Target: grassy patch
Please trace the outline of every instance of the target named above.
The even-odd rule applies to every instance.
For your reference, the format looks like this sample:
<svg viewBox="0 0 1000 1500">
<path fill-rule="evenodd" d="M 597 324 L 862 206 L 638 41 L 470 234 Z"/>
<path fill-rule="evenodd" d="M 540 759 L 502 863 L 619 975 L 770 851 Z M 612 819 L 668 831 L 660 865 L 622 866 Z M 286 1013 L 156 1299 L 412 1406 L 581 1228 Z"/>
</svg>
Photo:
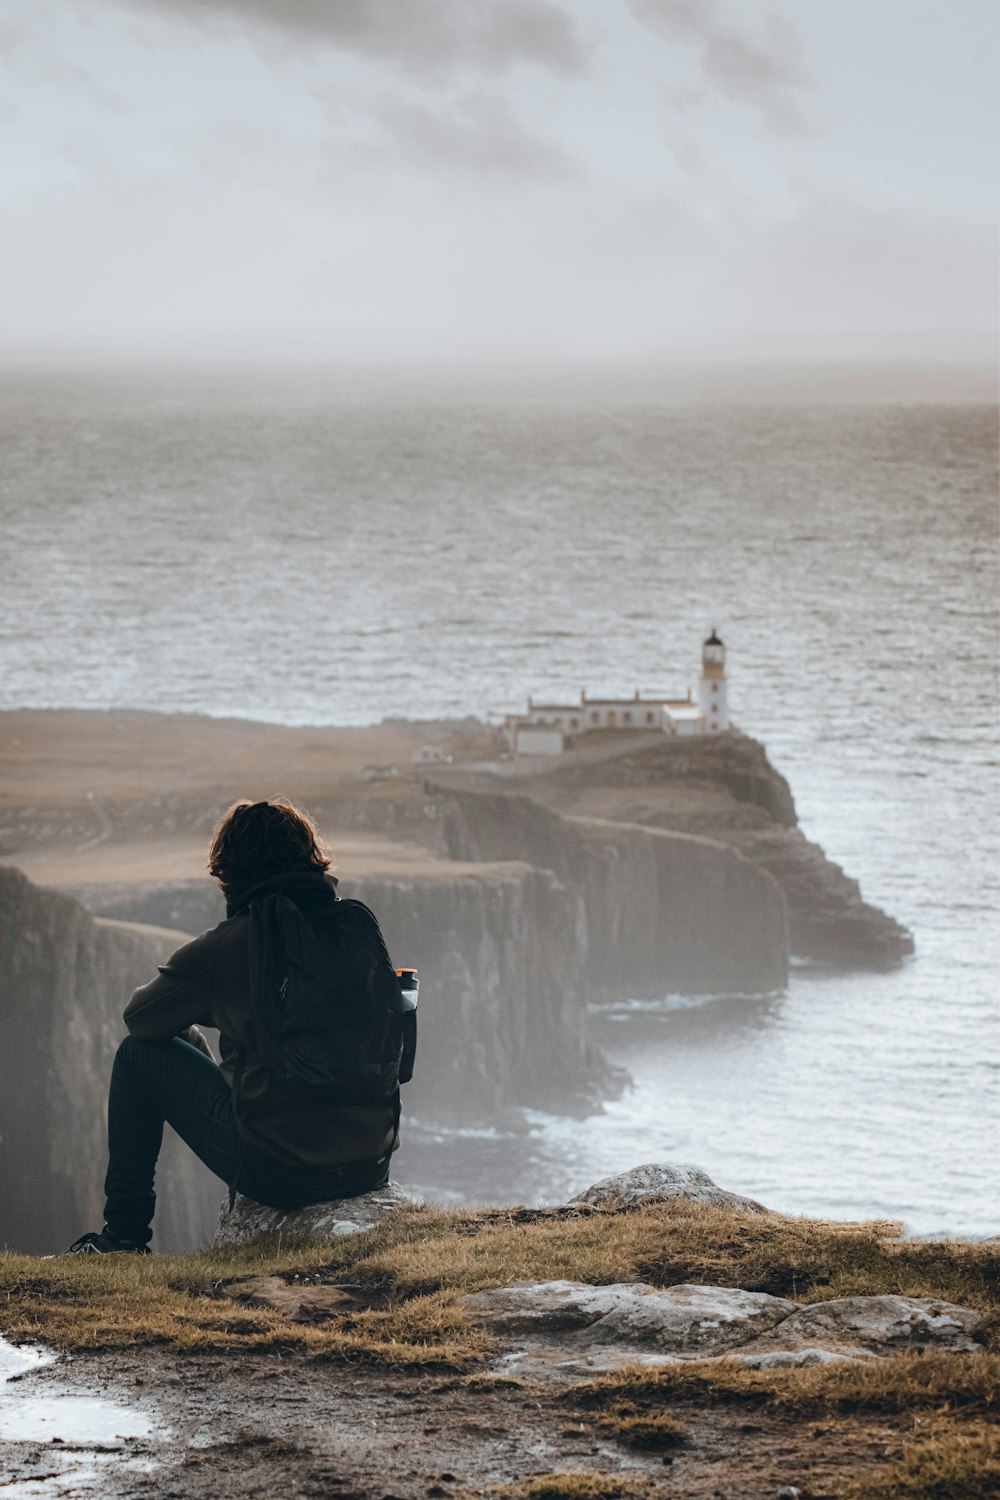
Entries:
<svg viewBox="0 0 1000 1500">
<path fill-rule="evenodd" d="M 970 1430 L 948 1431 L 918 1442 L 905 1444 L 901 1457 L 878 1469 L 868 1471 L 851 1482 L 843 1494 L 851 1500 L 995 1500 L 1000 1493 L 1000 1429 L 977 1424 Z"/>
<path fill-rule="evenodd" d="M 318 1357 L 375 1361 L 396 1366 L 436 1366 L 465 1369 L 480 1359 L 492 1347 L 486 1333 L 471 1324 L 450 1293 L 438 1292 L 391 1301 L 386 1307 L 352 1310 L 324 1325 L 305 1325 L 269 1308 L 245 1307 L 218 1293 L 221 1284 L 245 1277 L 291 1272 L 310 1250 L 301 1246 L 292 1251 L 262 1245 L 248 1250 L 181 1257 L 58 1257 L 51 1260 L 0 1254 L 0 1331 L 13 1342 L 40 1342 L 61 1350 L 93 1350 L 158 1344 L 178 1351 L 300 1349 Z M 312 1250 L 313 1262 L 323 1259 L 327 1276 L 335 1281 L 350 1270 L 351 1256 L 337 1255 L 338 1246 Z M 382 1229 L 357 1238 L 378 1244 L 387 1231 Z M 352 1241 L 353 1253 L 363 1258 L 364 1247 Z"/>
<path fill-rule="evenodd" d="M 666 1412 L 647 1412 L 628 1402 L 620 1401 L 600 1415 L 597 1426 L 627 1445 L 638 1449 L 660 1451 L 671 1449 L 684 1443 L 688 1435 L 688 1429 L 684 1424 Z"/>
<path fill-rule="evenodd" d="M 524 1279 L 567 1278 L 595 1284 L 645 1279 L 663 1287 L 685 1281 L 790 1293 L 805 1301 L 853 1293 L 895 1292 L 954 1300 L 990 1311 L 1000 1331 L 1000 1248 L 962 1243 L 908 1244 L 892 1237 L 894 1226 L 837 1224 L 752 1215 L 676 1201 L 627 1213 L 518 1211 L 447 1212 L 419 1206 L 400 1208 L 373 1231 L 318 1246 L 260 1243 L 247 1249 L 179 1257 L 70 1257 L 48 1260 L 0 1254 L 0 1330 L 15 1341 L 39 1340 L 61 1349 L 96 1349 L 155 1343 L 177 1349 L 260 1349 L 293 1346 L 329 1358 L 374 1359 L 387 1363 L 472 1368 L 492 1346 L 488 1336 L 468 1319 L 458 1304 L 459 1294 Z M 380 1305 L 339 1312 L 324 1323 L 306 1326 L 268 1308 L 249 1308 L 217 1294 L 220 1284 L 247 1276 L 290 1275 L 296 1271 L 330 1283 L 351 1286 Z M 744 1372 L 725 1379 L 765 1382 L 779 1378 Z M 812 1378 L 829 1372 L 782 1372 Z"/>
<path fill-rule="evenodd" d="M 827 1421 L 846 1431 L 876 1425 L 907 1434 L 898 1454 L 842 1491 L 853 1500 L 977 1500 L 1000 1493 L 1000 1467 L 994 1423 L 1000 1396 L 1000 1247 L 985 1244 L 904 1242 L 892 1224 L 849 1225 L 751 1215 L 677 1201 L 632 1212 L 509 1211 L 449 1212 L 414 1206 L 399 1209 L 374 1231 L 320 1245 L 261 1242 L 245 1249 L 180 1257 L 31 1257 L 0 1254 L 0 1331 L 16 1341 L 36 1341 L 65 1350 L 93 1350 L 154 1344 L 174 1350 L 297 1350 L 318 1360 L 369 1361 L 395 1368 L 442 1368 L 452 1381 L 489 1393 L 520 1382 L 491 1376 L 481 1368 L 496 1342 L 461 1308 L 461 1294 L 521 1280 L 571 1279 L 593 1284 L 644 1280 L 663 1287 L 688 1282 L 762 1290 L 812 1302 L 842 1295 L 895 1293 L 949 1300 L 981 1309 L 987 1317 L 987 1347 L 971 1355 L 936 1352 L 797 1369 L 751 1370 L 733 1359 L 625 1370 L 556 1397 L 566 1412 L 635 1449 L 654 1453 L 689 1441 L 684 1453 L 698 1456 L 682 1419 L 698 1434 L 698 1412 L 760 1410 L 760 1421 L 786 1429 L 793 1447 L 808 1424 Z M 298 1277 L 353 1289 L 352 1299 L 331 1306 L 327 1321 L 300 1322 L 286 1311 L 245 1305 L 223 1294 L 224 1285 L 245 1277 Z M 643 1500 L 662 1491 L 640 1479 L 586 1472 L 553 1472 L 494 1493 L 518 1500 Z"/>
<path fill-rule="evenodd" d="M 648 1412 L 674 1405 L 743 1404 L 751 1406 L 767 1405 L 796 1416 L 857 1412 L 886 1415 L 907 1412 L 935 1412 L 967 1416 L 996 1414 L 1000 1407 L 1000 1356 L 983 1351 L 969 1354 L 943 1352 L 903 1353 L 891 1358 L 762 1371 L 728 1360 L 672 1365 L 653 1370 L 637 1367 L 607 1376 L 569 1392 L 565 1399 L 584 1409 L 616 1411 L 624 1406 Z"/>
<path fill-rule="evenodd" d="M 521 1279 L 572 1279 L 594 1284 L 643 1280 L 662 1287 L 687 1282 L 766 1291 L 808 1302 L 858 1293 L 933 1296 L 985 1309 L 1000 1307 L 1000 1246 L 962 1242 L 916 1243 L 900 1241 L 896 1224 L 847 1224 L 746 1214 L 676 1200 L 629 1213 L 537 1218 L 522 1223 L 488 1210 L 480 1214 L 432 1214 L 424 1221 L 417 1210 L 383 1246 L 370 1245 L 354 1265 L 358 1276 L 367 1284 L 402 1296 L 442 1289 L 477 1290 Z"/>
<path fill-rule="evenodd" d="M 514 1500 L 650 1500 L 664 1491 L 641 1479 L 632 1479 L 588 1471 L 556 1472 L 527 1479 L 513 1485 L 498 1488 L 491 1492 L 498 1496 L 510 1497 Z"/>
<path fill-rule="evenodd" d="M 721 1406 L 763 1408 L 780 1422 L 785 1441 L 795 1446 L 796 1432 L 822 1418 L 853 1419 L 864 1427 L 873 1422 L 904 1423 L 928 1429 L 922 1440 L 904 1443 L 901 1457 L 858 1476 L 836 1491 L 848 1500 L 990 1500 L 1000 1494 L 1000 1455 L 996 1419 L 1000 1401 L 1000 1356 L 984 1352 L 965 1355 L 952 1353 L 904 1354 L 889 1359 L 761 1372 L 727 1361 L 665 1367 L 656 1372 L 636 1367 L 566 1393 L 562 1400 L 619 1441 L 646 1449 L 670 1449 L 685 1439 L 676 1413 Z"/>
</svg>

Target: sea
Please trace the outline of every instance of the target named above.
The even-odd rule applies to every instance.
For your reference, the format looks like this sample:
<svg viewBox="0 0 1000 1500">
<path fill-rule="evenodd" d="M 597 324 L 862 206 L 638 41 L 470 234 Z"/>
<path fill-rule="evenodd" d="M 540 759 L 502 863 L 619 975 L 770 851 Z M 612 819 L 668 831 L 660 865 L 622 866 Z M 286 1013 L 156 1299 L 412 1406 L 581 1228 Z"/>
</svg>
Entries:
<svg viewBox="0 0 1000 1500">
<path fill-rule="evenodd" d="M 996 388 L 988 371 L 841 366 L 500 371 L 186 368 L 13 370 L 0 373 L 0 707 L 146 708 L 319 725 L 503 714 L 535 696 L 684 691 L 694 682 L 701 640 L 714 626 L 727 644 L 731 715 L 791 781 L 802 829 L 915 935 L 915 957 L 887 974 L 795 963 L 782 993 L 618 1000 L 589 1017 L 595 1040 L 631 1074 L 631 1087 L 585 1119 L 532 1111 L 516 1126 L 448 1128 L 431 1118 L 408 1119 L 394 1175 L 442 1203 L 559 1202 L 601 1177 L 648 1161 L 695 1163 L 722 1185 L 790 1213 L 901 1219 L 910 1234 L 1000 1234 L 1000 960 L 997 741 L 998 544 Z M 433 975 L 425 974 L 423 1004 L 433 1005 Z"/>
</svg>

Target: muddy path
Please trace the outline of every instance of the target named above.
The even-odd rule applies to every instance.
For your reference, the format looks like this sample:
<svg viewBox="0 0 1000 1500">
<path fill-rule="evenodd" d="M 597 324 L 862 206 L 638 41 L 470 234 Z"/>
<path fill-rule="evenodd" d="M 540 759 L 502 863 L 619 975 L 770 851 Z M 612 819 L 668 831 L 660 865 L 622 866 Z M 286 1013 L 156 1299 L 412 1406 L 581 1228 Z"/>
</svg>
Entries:
<svg viewBox="0 0 1000 1500">
<path fill-rule="evenodd" d="M 179 1354 L 145 1349 L 74 1358 L 27 1370 L 6 1389 L 19 1406 L 49 1411 L 48 1431 L 0 1442 L 0 1500 L 85 1500 L 94 1495 L 142 1500 L 227 1500 L 231 1497 L 338 1497 L 342 1500 L 456 1500 L 545 1474 L 587 1471 L 646 1483 L 652 1495 L 772 1500 L 783 1487 L 796 1486 L 803 1496 L 832 1495 L 851 1473 L 898 1453 L 901 1433 L 891 1426 L 844 1419 L 802 1422 L 738 1408 L 678 1409 L 689 1436 L 669 1453 L 633 1450 L 601 1431 L 592 1414 L 576 1409 L 570 1392 L 548 1385 L 478 1385 L 438 1374 L 408 1373 L 282 1355 Z M 103 1402 L 104 1419 L 88 1441 L 79 1426 L 59 1442 L 67 1417 L 59 1402 Z"/>
</svg>

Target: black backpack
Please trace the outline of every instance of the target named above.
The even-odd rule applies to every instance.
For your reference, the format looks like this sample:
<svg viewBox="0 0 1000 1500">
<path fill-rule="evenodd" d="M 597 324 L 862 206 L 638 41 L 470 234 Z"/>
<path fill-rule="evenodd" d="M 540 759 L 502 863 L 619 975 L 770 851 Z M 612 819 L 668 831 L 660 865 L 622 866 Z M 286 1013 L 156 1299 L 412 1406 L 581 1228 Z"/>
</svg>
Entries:
<svg viewBox="0 0 1000 1500">
<path fill-rule="evenodd" d="M 251 903 L 249 948 L 251 1004 L 258 1056 L 267 1073 L 280 1085 L 305 1100 L 350 1105 L 398 1101 L 398 1087 L 412 1077 L 416 1038 L 416 1013 L 404 995 L 374 914 L 360 901 L 336 898 L 324 911 L 322 924 L 312 925 L 288 896 L 272 893 Z"/>
</svg>

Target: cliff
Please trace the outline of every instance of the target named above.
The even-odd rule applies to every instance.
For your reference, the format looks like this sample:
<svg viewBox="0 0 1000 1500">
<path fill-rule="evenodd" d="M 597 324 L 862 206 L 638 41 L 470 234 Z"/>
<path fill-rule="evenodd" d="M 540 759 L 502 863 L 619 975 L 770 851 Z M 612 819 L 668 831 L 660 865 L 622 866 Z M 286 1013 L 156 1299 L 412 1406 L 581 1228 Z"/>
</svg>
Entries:
<svg viewBox="0 0 1000 1500">
<path fill-rule="evenodd" d="M 787 980 L 787 930 L 785 902 L 777 882 L 738 852 L 708 839 L 600 819 L 560 817 L 525 796 L 439 790 L 434 808 L 442 840 L 450 858 L 469 860 L 518 860 L 553 872 L 566 887 L 578 893 L 584 917 L 585 964 L 590 999 L 629 996 L 655 998 L 669 993 L 758 992 L 780 988 Z"/>
<path fill-rule="evenodd" d="M 692 836 L 726 846 L 777 880 L 787 902 L 789 947 L 794 954 L 844 966 L 889 967 L 913 951 L 912 937 L 898 922 L 863 898 L 856 883 L 799 830 L 790 786 L 769 760 L 763 745 L 735 731 L 698 739 L 664 739 L 640 748 L 619 737 L 584 752 L 528 765 L 501 758 L 495 732 L 470 720 L 442 723 L 387 722 L 366 729 L 298 728 L 176 715 L 27 711 L 0 716 L 6 736 L 0 746 L 4 775 L 0 796 L 0 849 L 42 879 L 78 886 L 97 878 L 87 864 L 91 854 L 116 843 L 134 850 L 165 839 L 196 840 L 201 850 L 188 875 L 200 868 L 212 823 L 238 790 L 256 797 L 281 789 L 311 809 L 338 844 L 348 832 L 400 841 L 449 857 L 449 843 L 441 838 L 437 800 L 455 791 L 522 797 L 567 820 L 586 819 Z M 411 762 L 426 744 L 453 760 L 450 765 L 422 769 Z M 539 868 L 554 868 L 535 849 L 548 835 L 544 832 L 515 856 Z M 164 878 L 151 851 L 147 870 L 129 869 L 129 880 Z M 40 862 L 45 850 L 57 850 L 62 873 L 49 875 Z M 385 779 L 368 779 L 373 764 L 391 772 Z M 760 988 L 750 974 L 734 988 Z M 72 874 L 64 869 L 71 850 Z"/>
<path fill-rule="evenodd" d="M 465 865 L 433 864 L 409 875 L 380 874 L 343 882 L 340 893 L 360 899 L 375 908 L 395 962 L 416 964 L 423 977 L 417 1075 L 407 1090 L 407 1109 L 434 1118 L 492 1119 L 513 1108 L 531 1106 L 570 1112 L 592 1107 L 619 1086 L 619 1078 L 588 1040 L 587 1005 L 590 989 L 585 911 L 579 893 L 563 884 L 552 872 L 511 861 Z M 84 887 L 77 892 L 95 912 L 133 922 L 163 924 L 181 921 L 197 932 L 223 919 L 225 906 L 213 880 Z"/>
<path fill-rule="evenodd" d="M 78 902 L 56 892 L 40 890 L 14 869 L 0 868 L 0 989 L 4 1037 L 0 1061 L 0 1244 L 33 1252 L 57 1251 L 86 1229 L 102 1227 L 102 1186 L 106 1160 L 106 1093 L 114 1054 L 124 1031 L 120 1015 L 130 993 L 179 942 L 179 934 L 96 922 Z M 164 1202 L 157 1219 L 157 1242 L 160 1248 L 198 1243 L 218 1203 L 218 1185 L 191 1155 L 179 1148 L 166 1150 L 157 1180 Z"/>
<path fill-rule="evenodd" d="M 518 792 L 568 819 L 595 816 L 640 826 L 699 836 L 727 846 L 776 879 L 787 901 L 789 947 L 795 955 L 848 967 L 889 968 L 913 952 L 912 936 L 898 921 L 864 899 L 857 883 L 800 831 L 791 790 L 758 741 L 735 732 L 696 740 L 668 740 L 591 765 L 558 763 L 518 782 Z M 483 778 L 472 786 L 481 791 Z"/>
</svg>

